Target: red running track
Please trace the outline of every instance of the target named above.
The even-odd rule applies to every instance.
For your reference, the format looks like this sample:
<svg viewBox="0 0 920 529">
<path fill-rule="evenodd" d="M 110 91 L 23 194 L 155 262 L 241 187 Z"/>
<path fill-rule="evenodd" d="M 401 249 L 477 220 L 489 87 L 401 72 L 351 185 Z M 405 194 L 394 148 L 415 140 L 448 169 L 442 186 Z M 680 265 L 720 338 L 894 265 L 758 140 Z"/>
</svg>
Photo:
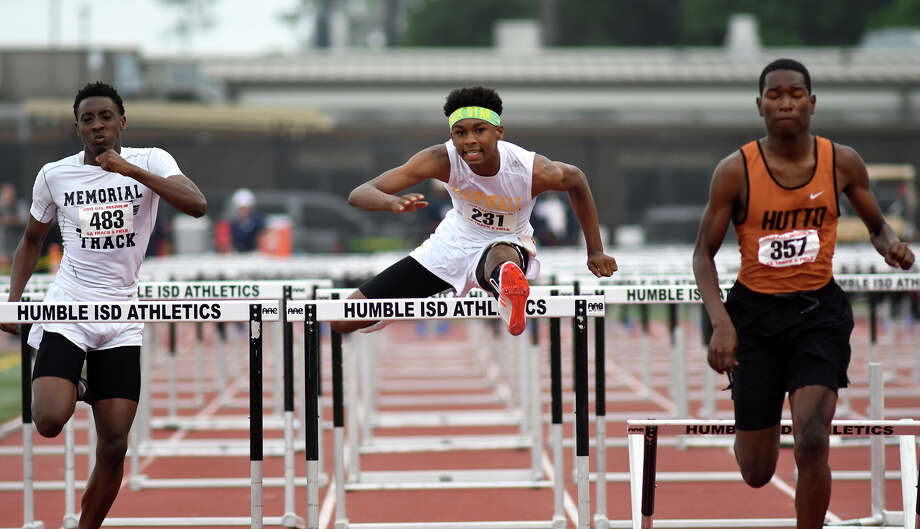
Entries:
<svg viewBox="0 0 920 529">
<path fill-rule="evenodd" d="M 460 323 L 450 325 L 395 323 L 377 334 L 377 381 L 381 402 L 379 413 L 460 412 L 498 413 L 507 410 L 519 376 L 498 350 L 485 354 L 486 349 L 503 347 L 485 324 Z M 345 497 L 348 522 L 381 522 L 402 523 L 523 520 L 548 521 L 553 517 L 553 490 L 548 487 L 349 491 Z M 775 482 L 755 491 L 738 481 L 659 482 L 656 492 L 656 519 L 763 517 L 794 518 L 792 488 L 795 484 L 791 448 L 783 447 Z M 639 334 L 635 326 L 611 328 L 607 341 L 607 407 L 609 417 L 667 418 L 671 407 L 667 328 L 657 322 L 651 326 L 651 388 L 641 387 L 638 363 Z M 148 517 L 249 516 L 250 494 L 249 487 L 132 490 L 125 482 L 109 517 Z M 361 472 L 445 469 L 521 469 L 530 466 L 530 451 L 519 448 L 361 455 Z M 885 388 L 900 396 L 885 399 L 890 410 L 920 407 L 920 386 L 913 377 L 911 356 L 920 333 L 916 326 L 895 329 L 881 337 L 881 357 L 889 366 Z M 140 472 L 150 478 L 248 478 L 248 456 L 142 457 Z M 629 489 L 623 475 L 628 471 L 624 420 L 609 420 L 606 437 L 618 446 L 607 446 L 607 518 L 624 521 L 630 517 Z M 658 471 L 725 472 L 738 471 L 729 446 L 679 448 L 662 443 L 658 451 Z M 575 527 L 577 492 L 572 476 L 572 387 L 569 325 L 563 323 L 564 469 L 566 484 L 565 511 L 568 527 Z M 239 392 L 230 383 L 219 389 L 211 380 L 202 408 L 180 410 L 180 416 L 246 416 L 248 371 L 241 368 Z M 834 521 L 871 515 L 869 481 L 834 481 L 829 517 Z M 375 427 L 373 438 L 419 436 L 518 434 L 518 425 Z M 862 418 L 869 412 L 866 395 L 868 346 L 865 320 L 859 320 L 853 339 L 851 418 Z M 9 452 L 22 444 L 17 420 L 0 441 L 0 482 L 13 482 L 22 480 L 22 456 Z M 58 490 L 38 490 L 35 500 L 35 516 L 49 528 L 59 527 L 64 514 L 64 493 Z M 180 329 L 180 400 L 193 397 L 189 387 L 194 373 L 194 334 L 191 326 Z M 836 470 L 869 470 L 868 446 L 835 446 L 831 452 L 831 467 Z M 688 354 L 688 376 L 692 413 L 699 411 L 704 366 L 702 350 L 691 344 Z M 21 527 L 23 519 L 21 489 L 0 491 L 0 527 Z M 35 458 L 35 478 L 39 483 L 64 480 L 64 455 L 39 453 Z M 154 430 L 154 439 L 247 439 L 248 431 L 208 431 Z M 266 518 L 284 514 L 283 488 L 265 486 L 263 500 Z M 304 454 L 296 454 L 296 514 L 305 516 L 306 503 Z M 320 489 L 321 527 L 332 527 L 335 516 L 334 495 L 328 486 Z M 77 429 L 76 476 L 81 481 L 87 479 L 86 426 Z M 158 356 L 153 369 L 153 400 L 166 399 L 164 357 Z M 549 413 L 549 362 L 543 325 L 541 359 L 545 419 Z M 325 419 L 331 422 L 329 349 L 327 340 L 323 343 Z M 552 459 L 548 419 L 544 421 L 543 479 L 551 479 Z M 900 510 L 900 481 L 887 480 L 885 489 L 887 510 Z M 272 355 L 265 352 L 265 413 L 272 412 Z M 265 456 L 265 479 L 283 477 L 283 459 Z M 332 478 L 332 431 L 324 431 L 324 473 Z M 717 393 L 719 416 L 732 416 L 726 391 Z M 897 446 L 886 448 L 886 469 L 898 470 Z M 37 450 L 61 446 L 64 438 L 44 439 L 35 436 Z M 204 350 L 213 351 L 214 330 L 206 328 Z M 265 439 L 281 439 L 281 430 L 266 429 Z M 688 324 L 688 343 L 697 344 L 700 337 Z M 76 411 L 76 421 L 85 423 L 86 411 L 81 403 Z M 237 364 L 246 366 L 246 346 L 239 348 Z M 639 399 L 633 397 L 648 388 L 653 398 Z M 591 513 L 595 513 L 595 490 L 591 484 Z M 209 357 L 206 371 L 212 375 L 217 368 Z M 594 472 L 596 447 L 592 446 L 590 461 Z M 155 416 L 165 416 L 165 409 L 154 409 Z"/>
</svg>

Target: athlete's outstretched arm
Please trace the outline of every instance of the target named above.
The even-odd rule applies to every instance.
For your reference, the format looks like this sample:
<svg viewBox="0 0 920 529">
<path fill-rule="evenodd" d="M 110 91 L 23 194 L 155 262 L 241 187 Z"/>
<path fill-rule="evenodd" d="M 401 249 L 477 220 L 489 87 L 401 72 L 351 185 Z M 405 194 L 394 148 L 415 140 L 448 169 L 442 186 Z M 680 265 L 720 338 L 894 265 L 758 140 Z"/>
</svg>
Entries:
<svg viewBox="0 0 920 529">
<path fill-rule="evenodd" d="M 695 279 L 706 310 L 713 326 L 713 334 L 709 346 L 708 360 L 711 367 L 720 374 L 730 370 L 736 365 L 735 353 L 737 346 L 737 335 L 734 327 L 721 299 L 718 277 L 714 259 L 723 242 L 735 206 L 742 190 L 744 176 L 741 156 L 736 153 L 726 158 L 717 166 L 712 178 L 708 202 L 702 217 L 692 260 Z"/>
<path fill-rule="evenodd" d="M 349 195 L 348 201 L 351 205 L 367 211 L 391 211 L 395 213 L 411 212 L 427 206 L 428 202 L 423 200 L 425 195 L 418 193 L 409 193 L 399 197 L 398 193 L 429 178 L 434 178 L 447 182 L 450 174 L 450 164 L 446 147 L 442 144 L 430 147 L 417 153 L 402 165 L 387 171 L 355 188 Z"/>
<path fill-rule="evenodd" d="M 914 263 L 914 255 L 906 243 L 901 242 L 898 236 L 884 218 L 878 204 L 877 200 L 870 187 L 868 173 L 864 162 L 854 149 L 841 145 L 835 145 L 837 157 L 837 168 L 842 189 L 869 231 L 871 243 L 890 266 L 899 267 L 905 270 L 910 269 Z"/>
<path fill-rule="evenodd" d="M 22 293 L 28 280 L 35 269 L 45 239 L 51 227 L 51 223 L 42 223 L 30 215 L 24 234 L 13 255 L 8 301 L 13 302 L 20 301 Z M 12 333 L 18 332 L 18 324 L 5 323 L 0 326 L 4 331 Z"/>
<path fill-rule="evenodd" d="M 618 269 L 615 259 L 605 254 L 599 228 L 596 206 L 585 175 L 578 167 L 561 162 L 554 162 L 541 155 L 536 155 L 534 159 L 532 194 L 533 198 L 545 191 L 568 191 L 569 200 L 582 229 L 585 238 L 588 257 L 587 266 L 596 277 L 609 277 Z"/>
<path fill-rule="evenodd" d="M 137 166 L 124 159 L 114 150 L 110 149 L 95 158 L 103 169 L 133 178 L 150 189 L 178 210 L 194 217 L 201 217 L 207 212 L 207 200 L 199 189 L 192 181 L 182 174 L 170 175 L 158 175 Z"/>
</svg>

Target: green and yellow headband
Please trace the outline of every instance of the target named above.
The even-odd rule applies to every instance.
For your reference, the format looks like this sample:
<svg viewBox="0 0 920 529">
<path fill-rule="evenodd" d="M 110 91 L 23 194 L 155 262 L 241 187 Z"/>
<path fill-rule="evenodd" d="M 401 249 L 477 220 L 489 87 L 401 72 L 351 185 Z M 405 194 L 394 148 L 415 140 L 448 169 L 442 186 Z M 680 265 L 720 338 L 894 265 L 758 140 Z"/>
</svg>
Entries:
<svg viewBox="0 0 920 529">
<path fill-rule="evenodd" d="M 501 119 L 499 114 L 487 108 L 476 106 L 468 106 L 456 109 L 449 117 L 449 127 L 452 128 L 455 123 L 463 119 L 471 118 L 480 119 L 488 122 L 497 127 L 501 125 Z"/>
</svg>

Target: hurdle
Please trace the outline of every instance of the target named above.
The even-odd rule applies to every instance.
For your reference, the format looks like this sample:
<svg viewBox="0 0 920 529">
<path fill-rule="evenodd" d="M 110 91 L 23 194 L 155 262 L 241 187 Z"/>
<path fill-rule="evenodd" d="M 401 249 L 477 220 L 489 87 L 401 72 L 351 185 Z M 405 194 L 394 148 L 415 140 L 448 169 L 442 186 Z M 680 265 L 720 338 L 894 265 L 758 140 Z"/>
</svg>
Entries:
<svg viewBox="0 0 920 529">
<path fill-rule="evenodd" d="M 525 338 L 502 334 L 499 338 L 512 353 L 504 358 L 518 357 L 518 363 L 513 366 L 503 366 L 506 378 L 514 382 L 512 373 L 518 371 L 517 391 L 510 392 L 515 402 L 503 395 L 495 397 L 509 409 L 503 412 L 437 412 L 415 413 L 407 417 L 379 413 L 375 379 L 372 375 L 376 356 L 370 352 L 385 333 L 356 333 L 357 355 L 350 355 L 345 362 L 346 386 L 345 407 L 361 412 L 360 435 L 348 435 L 349 461 L 348 490 L 372 490 L 381 487 L 384 482 L 397 482 L 408 488 L 407 480 L 441 487 L 461 482 L 486 484 L 499 480 L 509 484 L 518 482 L 531 486 L 550 486 L 549 482 L 541 481 L 542 419 L 540 414 L 538 352 L 536 343 L 528 344 Z M 478 471 L 421 471 L 408 478 L 406 471 L 390 475 L 380 472 L 366 475 L 360 471 L 360 455 L 414 451 L 484 450 L 508 448 L 530 449 L 531 455 L 531 469 L 491 471 L 487 477 Z M 456 435 L 421 437 L 373 437 L 373 426 L 401 427 L 430 426 L 434 424 L 460 426 L 489 424 L 519 426 L 520 435 Z M 542 297 L 554 294 L 571 295 L 574 287 L 566 286 L 531 286 L 531 296 Z M 355 289 L 321 288 L 316 290 L 316 299 L 329 299 L 350 294 Z M 350 413 L 347 428 L 350 432 L 358 431 L 358 413 Z M 477 288 L 470 291 L 466 298 L 481 299 L 492 296 Z M 359 385 L 364 391 L 362 402 L 357 402 L 357 389 Z M 497 374 L 489 374 L 489 380 L 497 378 Z M 437 296 L 430 299 L 445 299 Z M 352 361 L 357 356 L 360 362 Z M 452 397 L 451 404 L 458 400 Z"/>
<path fill-rule="evenodd" d="M 674 308 L 676 304 L 701 303 L 698 290 L 694 286 L 686 285 L 656 284 L 652 285 L 598 285 L 594 287 L 595 293 L 604 295 L 607 304 L 640 304 L 665 303 Z M 598 494 L 598 509 L 595 515 L 595 525 L 600 529 L 614 526 L 606 517 L 605 505 L 600 493 L 606 484 L 605 450 L 600 449 L 607 446 L 604 429 L 607 419 L 605 411 L 605 395 L 601 389 L 605 387 L 605 363 L 603 330 L 596 328 L 595 346 L 596 376 L 597 393 L 595 399 L 596 421 L 597 470 L 595 476 Z M 838 282 L 846 292 L 900 291 L 915 290 L 920 283 L 920 274 L 879 274 L 875 275 L 843 275 Z M 871 437 L 870 442 L 871 471 L 867 472 L 847 472 L 840 479 L 871 479 L 873 520 L 877 522 L 887 521 L 884 505 L 884 455 L 881 437 Z M 870 298 L 870 419 L 882 420 L 883 396 L 881 365 L 871 359 L 877 358 L 876 341 L 876 315 L 873 302 L 874 298 Z M 676 342 L 678 350 L 683 348 L 679 334 L 675 335 L 676 310 L 671 309 L 669 313 L 669 325 L 672 330 L 672 352 Z M 714 406 L 715 400 L 712 391 L 712 379 L 710 375 L 704 383 L 704 406 Z M 686 384 L 674 384 L 681 389 L 677 393 L 679 398 L 687 399 Z M 720 287 L 720 294 L 724 300 L 731 285 L 725 282 Z M 677 445 L 681 445 L 690 440 L 679 436 Z M 686 399 L 683 406 L 677 405 L 686 415 Z M 738 479 L 739 475 L 731 473 L 730 479 Z M 684 355 L 672 353 L 672 359 Z M 676 367 L 673 371 L 686 371 Z"/>
<path fill-rule="evenodd" d="M 280 300 L 282 314 L 289 299 L 310 299 L 318 287 L 331 287 L 333 281 L 326 279 L 300 280 L 148 282 L 139 284 L 138 294 L 141 299 L 249 299 L 254 298 Z M 276 455 L 280 452 L 285 460 L 283 478 L 263 478 L 263 486 L 282 486 L 284 490 L 284 511 L 281 527 L 303 527 L 303 519 L 295 513 L 295 477 L 294 404 L 294 362 L 293 325 L 282 321 L 282 338 L 281 361 L 273 361 L 275 386 L 273 396 L 283 395 L 282 416 L 283 441 L 280 447 L 275 443 L 266 443 L 272 447 L 271 454 Z M 170 455 L 237 455 L 240 450 L 227 440 L 197 440 L 195 449 L 188 451 L 165 446 L 157 448 L 148 435 L 146 439 L 146 451 L 160 455 L 166 453 Z M 238 429 L 244 426 L 242 421 L 223 416 L 219 421 L 185 421 L 173 416 L 174 407 L 166 421 L 151 421 L 149 404 L 145 408 L 143 425 L 149 430 L 151 423 L 164 427 L 178 427 L 186 429 Z M 134 490 L 155 487 L 182 487 L 182 480 L 153 480 L 135 473 L 137 457 L 142 450 L 132 450 L 131 485 Z M 219 486 L 246 486 L 245 481 L 223 479 Z M 200 480 L 187 480 L 186 486 L 201 486 Z M 214 444 L 214 449 L 203 449 L 205 444 Z M 151 384 L 144 384 L 148 398 Z"/>
<path fill-rule="evenodd" d="M 676 528 L 721 527 L 795 527 L 797 521 L 791 518 L 739 519 L 659 520 L 653 522 L 654 510 L 656 460 L 655 456 L 658 437 L 662 435 L 734 435 L 734 420 L 650 420 L 627 420 L 627 433 L 629 440 L 630 493 L 632 512 L 632 521 L 624 524 L 611 522 L 610 527 L 631 527 L 635 529 L 650 529 L 654 526 Z M 832 422 L 832 435 L 847 436 L 900 436 L 901 481 L 903 509 L 901 525 L 886 525 L 882 517 L 869 517 L 852 523 L 836 525 L 825 525 L 825 527 L 871 526 L 876 527 L 902 527 L 906 529 L 916 529 L 920 504 L 918 484 L 917 449 L 917 436 L 920 432 L 920 421 L 910 419 L 894 420 L 859 421 L 855 420 L 836 420 Z M 792 431 L 792 420 L 782 420 L 781 433 L 789 435 Z"/>
<path fill-rule="evenodd" d="M 178 517 L 110 518 L 105 521 L 105 526 L 174 525 L 202 526 L 227 525 L 248 525 L 254 529 L 261 528 L 264 522 L 262 510 L 262 325 L 263 321 L 277 321 L 281 317 L 277 300 L 258 300 L 242 301 L 81 302 L 0 303 L 0 321 L 21 324 L 46 323 L 84 323 L 97 322 L 120 323 L 134 322 L 156 323 L 182 321 L 200 322 L 209 321 L 236 321 L 249 322 L 250 380 L 250 475 L 251 498 L 249 517 Z M 34 505 L 30 442 L 24 442 L 27 446 L 22 460 L 31 466 L 24 470 L 24 521 L 32 527 L 43 527 L 43 523 L 35 520 L 31 511 Z M 72 464 L 68 461 L 65 488 L 66 511 L 62 524 L 65 529 L 76 528 L 78 520 L 73 505 L 74 478 Z M 31 417 L 30 413 L 31 376 L 23 377 L 24 428 L 29 416 L 28 438 L 31 442 Z M 266 519 L 270 525 L 280 525 L 281 517 Z M 23 364 L 23 376 L 31 367 L 31 358 Z"/>
<path fill-rule="evenodd" d="M 311 334 L 317 331 L 317 322 L 349 320 L 355 321 L 444 319 L 497 318 L 498 313 L 492 299 L 440 298 L 418 299 L 293 301 L 288 304 L 286 316 L 290 321 L 304 321 L 305 344 L 313 344 Z M 333 333 L 333 384 L 335 492 L 336 496 L 335 528 L 383 529 L 393 524 L 349 523 L 346 513 L 344 460 L 343 453 L 344 421 L 341 338 L 337 333 Z M 558 296 L 528 299 L 527 309 L 531 318 L 549 318 L 574 317 L 582 322 L 575 327 L 586 336 L 587 318 L 602 315 L 604 311 L 603 297 L 597 296 Z M 565 526 L 562 502 L 563 489 L 561 447 L 555 461 L 557 468 L 554 478 L 555 508 L 553 519 L 548 521 L 509 521 L 462 523 L 463 527 L 535 528 L 560 528 Z M 318 470 L 318 461 L 308 459 L 307 527 L 312 529 L 318 526 L 317 489 L 315 475 Z M 578 464 L 579 484 L 579 524 L 588 524 L 590 499 L 581 497 L 588 492 L 587 477 L 587 442 Z M 399 527 L 453 528 L 459 527 L 458 523 L 427 522 L 423 523 L 401 523 Z M 587 433 L 587 408 L 581 408 L 575 412 Z M 561 421 L 554 428 L 554 436 L 561 436 Z M 315 456 L 314 451 L 308 446 L 308 458 Z M 308 398 L 317 393 L 308 388 Z M 307 409 L 316 409 L 316 404 L 309 403 Z M 314 361 L 308 360 L 304 366 L 312 366 Z M 314 379 L 308 371 L 305 379 Z M 586 339 L 578 342 L 586 347 Z"/>
<path fill-rule="evenodd" d="M 181 300 L 196 299 L 200 300 L 221 299 L 283 299 L 285 286 L 291 287 L 291 298 L 309 299 L 316 288 L 332 286 L 332 281 L 327 279 L 308 279 L 304 280 L 212 281 L 165 281 L 143 282 L 138 284 L 138 298 L 145 300 Z M 181 421 L 176 415 L 176 407 L 174 371 L 170 370 L 169 413 L 166 419 L 154 421 L 158 427 L 180 427 L 192 429 L 220 429 L 233 426 L 232 421 L 224 419 L 206 424 Z M 273 396 L 277 416 L 284 416 L 283 402 L 286 389 L 283 385 L 284 375 L 282 367 L 284 360 L 273 362 L 275 369 Z M 222 364 L 218 363 L 218 380 L 224 378 Z M 174 351 L 174 334 L 170 332 L 170 349 Z M 200 380 L 198 376 L 199 382 L 196 386 L 196 396 L 202 392 Z M 286 354 L 282 347 L 280 357 Z M 199 343 L 201 335 L 199 326 L 198 333 Z M 241 421 L 239 426 L 246 427 Z M 201 369 L 196 364 L 196 371 Z"/>
<path fill-rule="evenodd" d="M 242 443 L 223 439 L 195 441 L 194 446 L 177 446 L 153 441 L 150 436 L 151 426 L 190 429 L 248 429 L 249 417 L 226 417 L 209 421 L 180 419 L 175 416 L 176 406 L 174 378 L 170 376 L 170 418 L 151 420 L 151 386 L 149 375 L 151 370 L 149 348 L 143 353 L 142 386 L 143 393 L 131 438 L 129 482 L 132 489 L 197 487 L 203 484 L 198 480 L 152 479 L 137 473 L 140 455 L 198 456 L 205 455 L 230 456 L 245 455 L 249 448 Z M 216 281 L 153 281 L 139 282 L 137 290 L 138 298 L 147 301 L 160 300 L 277 299 L 292 298 L 309 299 L 318 287 L 331 287 L 333 281 L 326 279 L 300 280 Z M 276 387 L 274 393 L 276 397 L 280 394 L 276 386 L 283 380 L 284 406 L 283 422 L 267 417 L 263 418 L 263 426 L 284 429 L 284 443 L 267 443 L 268 455 L 283 455 L 285 459 L 285 474 L 283 478 L 263 478 L 263 487 L 284 487 L 286 504 L 283 527 L 302 527 L 303 521 L 294 512 L 294 454 L 298 448 L 293 439 L 294 422 L 293 372 L 293 342 L 284 342 L 283 362 L 274 362 Z M 72 461 L 75 449 L 73 441 L 73 422 L 68 422 L 65 432 L 65 444 L 63 448 L 67 461 Z M 175 375 L 175 321 L 169 323 L 170 375 Z M 30 282 L 29 296 L 40 299 L 49 285 L 45 282 L 34 285 Z M 249 479 L 221 479 L 221 487 L 248 487 Z M 89 427 L 90 440 L 87 451 L 92 469 L 94 431 Z M 290 324 L 283 324 L 283 338 L 292 337 Z M 196 352 L 196 371 L 200 375 L 200 352 Z M 200 344 L 201 323 L 197 323 L 198 336 Z M 195 390 L 201 391 L 200 376 Z M 65 481 L 60 487 L 67 487 L 69 482 Z M 223 364 L 218 361 L 218 373 Z M 152 333 L 145 333 L 146 341 Z M 1 485 L 16 487 L 13 483 Z"/>
<path fill-rule="evenodd" d="M 677 408 L 672 415 L 676 418 L 689 416 L 686 379 L 679 376 L 687 371 L 684 367 L 685 357 L 680 353 L 687 347 L 685 335 L 677 324 L 677 312 L 673 306 L 683 304 L 701 304 L 701 299 L 695 285 L 681 282 L 683 276 L 677 275 L 675 283 L 661 282 L 667 279 L 662 277 L 655 281 L 627 284 L 606 280 L 601 281 L 591 276 L 572 276 L 584 289 L 604 294 L 607 304 L 645 306 L 655 304 L 670 305 L 668 314 L 672 343 L 672 362 L 678 362 L 672 370 L 672 396 Z M 878 300 L 872 293 L 917 292 L 920 288 L 920 273 L 888 273 L 884 274 L 838 274 L 834 279 L 847 294 L 863 294 L 868 296 L 870 333 L 869 340 L 870 362 L 878 361 Z M 702 412 L 703 418 L 713 418 L 716 397 L 714 391 L 714 374 L 705 368 L 703 374 Z M 650 385 L 650 372 L 647 345 L 643 343 L 640 352 L 642 357 L 640 378 L 645 388 Z M 844 415 L 849 412 L 850 390 L 841 391 L 840 413 Z M 908 408 L 894 411 L 896 415 L 909 417 L 919 410 Z M 719 286 L 722 298 L 726 296 L 733 282 L 722 282 Z M 608 417 L 608 419 L 625 419 L 629 417 Z M 919 392 L 910 392 L 911 397 Z"/>
</svg>

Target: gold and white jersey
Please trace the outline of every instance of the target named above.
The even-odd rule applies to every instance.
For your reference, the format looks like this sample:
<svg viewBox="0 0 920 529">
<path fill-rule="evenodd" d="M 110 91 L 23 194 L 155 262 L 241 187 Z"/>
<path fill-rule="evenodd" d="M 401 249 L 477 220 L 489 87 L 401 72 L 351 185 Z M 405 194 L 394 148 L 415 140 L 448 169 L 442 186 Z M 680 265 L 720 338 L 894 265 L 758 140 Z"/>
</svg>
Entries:
<svg viewBox="0 0 920 529">
<path fill-rule="evenodd" d="M 458 295 L 463 295 L 471 288 L 476 287 L 475 267 L 482 252 L 489 244 L 496 242 L 513 242 L 525 248 L 531 256 L 527 277 L 535 278 L 539 270 L 539 262 L 535 259 L 536 251 L 530 219 L 535 202 L 532 195 L 534 153 L 508 142 L 499 141 L 497 146 L 501 159 L 499 172 L 491 176 L 478 176 L 460 156 L 452 142 L 448 140 L 445 144 L 450 162 L 450 177 L 446 187 L 453 205 L 430 237 L 410 255 L 427 269 L 450 284 Z"/>
<path fill-rule="evenodd" d="M 532 196 L 532 185 L 534 153 L 509 142 L 499 141 L 497 145 L 501 161 L 499 172 L 491 176 L 481 176 L 475 173 L 462 158 L 451 141 L 447 141 L 445 145 L 449 156 L 451 169 L 447 187 L 453 206 L 437 229 L 463 243 L 480 244 L 492 242 L 503 236 L 515 236 L 532 255 L 536 252 L 530 218 L 535 202 Z"/>
</svg>

